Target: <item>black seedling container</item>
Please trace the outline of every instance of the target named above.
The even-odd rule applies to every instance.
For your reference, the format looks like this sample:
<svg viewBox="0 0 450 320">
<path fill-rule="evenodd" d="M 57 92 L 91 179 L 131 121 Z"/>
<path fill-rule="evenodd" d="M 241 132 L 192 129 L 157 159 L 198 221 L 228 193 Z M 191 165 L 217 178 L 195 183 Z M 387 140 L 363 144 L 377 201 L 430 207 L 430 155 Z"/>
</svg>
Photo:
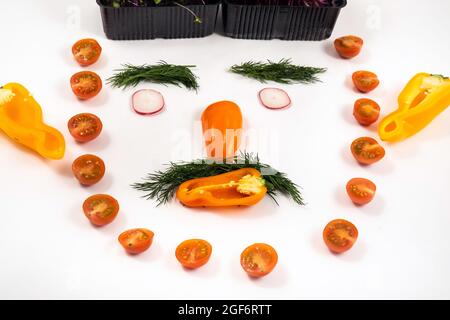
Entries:
<svg viewBox="0 0 450 320">
<path fill-rule="evenodd" d="M 194 22 L 194 17 L 184 8 L 177 6 L 159 6 L 137 7 L 124 7 L 116 8 L 105 5 L 104 0 L 97 0 L 97 3 L 100 7 L 104 31 L 108 39 L 115 40 L 136 40 L 160 38 L 174 39 L 177 38 L 195 38 L 208 36 L 214 32 L 215 28 L 220 0 L 213 0 L 205 1 L 206 5 L 185 5 L 202 19 L 202 23 L 198 23 Z"/>
<path fill-rule="evenodd" d="M 323 40 L 330 37 L 341 9 L 346 6 L 348 0 L 336 0 L 330 1 L 330 5 L 323 7 L 310 7 L 295 5 L 262 5 L 248 4 L 256 1 L 224 0 L 222 9 L 225 34 L 230 37 L 244 39 L 263 39 L 267 40 L 276 38 L 286 40 Z M 284 3 L 281 1 L 272 1 L 276 3 Z M 290 1 L 284 1 L 286 4 Z"/>
</svg>

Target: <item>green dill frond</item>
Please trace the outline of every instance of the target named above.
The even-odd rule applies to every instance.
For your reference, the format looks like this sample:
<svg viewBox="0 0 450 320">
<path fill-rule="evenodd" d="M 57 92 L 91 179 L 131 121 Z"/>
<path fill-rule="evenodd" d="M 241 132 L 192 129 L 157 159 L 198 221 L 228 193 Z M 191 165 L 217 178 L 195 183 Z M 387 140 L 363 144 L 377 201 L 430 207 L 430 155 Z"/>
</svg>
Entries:
<svg viewBox="0 0 450 320">
<path fill-rule="evenodd" d="M 269 60 L 266 63 L 262 62 L 257 62 L 251 61 L 245 62 L 239 65 L 233 65 L 230 69 L 231 72 L 250 78 L 255 79 L 263 83 L 268 81 L 272 81 L 284 84 L 289 84 L 298 83 L 309 84 L 321 81 L 317 76 L 322 73 L 326 72 L 326 68 L 322 68 L 293 65 L 290 59 L 282 59 L 278 62 L 273 62 Z"/>
<path fill-rule="evenodd" d="M 115 70 L 115 74 L 111 77 L 107 79 L 107 83 L 114 87 L 122 88 L 135 87 L 141 82 L 145 81 L 154 83 L 167 85 L 169 84 L 181 87 L 183 86 L 190 90 L 199 90 L 199 85 L 196 77 L 190 69 L 197 66 L 191 65 L 177 65 L 169 64 L 165 61 L 161 61 L 157 64 L 153 65 L 144 64 L 146 65 L 136 66 L 129 64 L 124 64 L 122 69 Z"/>
</svg>

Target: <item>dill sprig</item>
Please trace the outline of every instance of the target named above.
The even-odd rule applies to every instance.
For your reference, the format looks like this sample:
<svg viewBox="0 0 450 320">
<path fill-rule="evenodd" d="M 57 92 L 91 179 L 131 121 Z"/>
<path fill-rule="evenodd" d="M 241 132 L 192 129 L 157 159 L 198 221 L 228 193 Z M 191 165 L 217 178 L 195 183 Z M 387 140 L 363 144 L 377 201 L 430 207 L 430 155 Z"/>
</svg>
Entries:
<svg viewBox="0 0 450 320">
<path fill-rule="evenodd" d="M 123 68 L 115 70 L 115 74 L 107 80 L 107 83 L 114 87 L 122 88 L 133 87 L 144 81 L 166 85 L 169 84 L 181 87 L 182 85 L 191 90 L 198 90 L 199 86 L 197 78 L 190 69 L 196 67 L 195 65 L 177 65 L 169 64 L 165 61 L 161 61 L 157 64 L 153 65 L 146 64 L 138 66 L 127 64 L 123 65 Z"/>
<path fill-rule="evenodd" d="M 294 65 L 291 61 L 291 59 L 282 59 L 278 62 L 273 62 L 269 60 L 266 63 L 262 62 L 257 62 L 251 61 L 245 62 L 239 65 L 233 65 L 230 69 L 231 72 L 250 78 L 252 78 L 264 83 L 268 81 L 272 81 L 285 84 L 299 83 L 308 84 L 319 82 L 318 74 L 326 72 L 327 68 L 322 68 Z"/>
<path fill-rule="evenodd" d="M 158 171 L 147 175 L 143 182 L 133 184 L 132 187 L 140 191 L 146 192 L 144 197 L 148 199 L 155 199 L 159 205 L 169 202 L 175 195 L 178 186 L 184 182 L 192 179 L 212 176 L 244 168 L 254 168 L 261 172 L 268 190 L 268 195 L 278 204 L 276 197 L 279 194 L 283 194 L 289 197 L 299 205 L 305 205 L 299 189 L 300 187 L 289 179 L 285 173 L 277 171 L 267 164 L 261 163 L 259 157 L 249 153 L 245 152 L 231 159 L 225 160 L 222 162 L 217 162 L 205 159 L 188 162 L 171 162 L 166 170 Z"/>
</svg>

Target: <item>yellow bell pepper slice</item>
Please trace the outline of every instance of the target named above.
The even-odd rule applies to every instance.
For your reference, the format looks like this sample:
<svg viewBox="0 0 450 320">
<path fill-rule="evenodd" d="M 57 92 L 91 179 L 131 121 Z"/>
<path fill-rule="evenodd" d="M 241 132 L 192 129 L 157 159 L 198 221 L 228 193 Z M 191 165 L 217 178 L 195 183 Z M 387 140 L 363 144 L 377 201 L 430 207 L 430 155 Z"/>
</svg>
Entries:
<svg viewBox="0 0 450 320">
<path fill-rule="evenodd" d="M 65 141 L 63 135 L 57 130 L 45 124 L 42 117 L 42 110 L 40 106 L 31 95 L 27 89 L 21 85 L 16 83 L 10 83 L 0 88 L 0 129 L 13 140 L 35 151 L 43 157 L 51 159 L 59 159 L 63 158 L 65 151 Z"/>
<path fill-rule="evenodd" d="M 400 94 L 398 99 L 399 107 L 398 109 L 384 118 L 380 123 L 378 130 L 380 138 L 384 141 L 395 142 L 403 140 L 415 134 L 427 126 L 430 122 L 450 105 L 450 79 L 439 75 L 435 75 L 424 73 L 420 73 L 413 77 Z"/>
</svg>

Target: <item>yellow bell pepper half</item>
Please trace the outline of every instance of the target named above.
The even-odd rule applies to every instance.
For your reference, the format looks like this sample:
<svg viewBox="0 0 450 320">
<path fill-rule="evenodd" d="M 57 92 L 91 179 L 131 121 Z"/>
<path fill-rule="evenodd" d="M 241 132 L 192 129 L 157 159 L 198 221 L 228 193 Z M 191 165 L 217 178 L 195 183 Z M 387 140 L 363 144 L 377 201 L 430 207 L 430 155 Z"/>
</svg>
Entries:
<svg viewBox="0 0 450 320">
<path fill-rule="evenodd" d="M 0 129 L 13 140 L 35 151 L 45 158 L 54 159 L 59 159 L 63 158 L 65 151 L 65 141 L 63 135 L 57 130 L 45 124 L 42 118 L 42 111 L 40 106 L 30 94 L 26 88 L 19 84 L 15 83 L 10 83 L 0 88 Z"/>
<path fill-rule="evenodd" d="M 384 141 L 395 142 L 405 139 L 415 134 L 427 126 L 430 122 L 450 105 L 450 79 L 439 75 L 435 75 L 424 73 L 420 73 L 413 77 L 398 97 L 399 108 L 394 112 L 385 117 L 380 123 L 378 130 L 380 138 Z"/>
</svg>

